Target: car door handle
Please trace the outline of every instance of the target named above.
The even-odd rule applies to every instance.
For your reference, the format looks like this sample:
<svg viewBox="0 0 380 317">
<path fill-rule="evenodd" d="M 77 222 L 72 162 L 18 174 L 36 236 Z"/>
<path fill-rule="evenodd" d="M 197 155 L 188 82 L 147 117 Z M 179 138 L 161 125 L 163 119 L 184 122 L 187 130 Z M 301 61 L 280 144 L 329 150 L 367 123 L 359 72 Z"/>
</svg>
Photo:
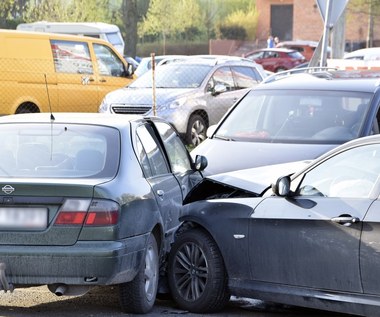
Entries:
<svg viewBox="0 0 380 317">
<path fill-rule="evenodd" d="M 98 80 L 100 81 L 98 82 L 106 82 L 106 79 L 102 78 Z"/>
<path fill-rule="evenodd" d="M 346 216 L 340 216 L 331 218 L 331 220 L 332 222 L 344 225 L 349 226 L 354 223 L 360 222 L 360 219 L 357 217 L 353 217 L 348 215 Z"/>
<path fill-rule="evenodd" d="M 165 193 L 164 192 L 164 191 L 159 189 L 159 190 L 156 191 L 157 195 L 161 198 L 163 198 Z"/>
</svg>

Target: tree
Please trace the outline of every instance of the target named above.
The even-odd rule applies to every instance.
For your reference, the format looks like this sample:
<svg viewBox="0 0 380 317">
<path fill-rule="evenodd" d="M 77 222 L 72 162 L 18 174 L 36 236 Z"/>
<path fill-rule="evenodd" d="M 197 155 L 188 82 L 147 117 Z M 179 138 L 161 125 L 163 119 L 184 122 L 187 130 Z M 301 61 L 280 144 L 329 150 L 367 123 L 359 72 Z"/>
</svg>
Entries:
<svg viewBox="0 0 380 317">
<path fill-rule="evenodd" d="M 26 0 L 3 0 L 1 1 L 0 2 L 0 28 L 15 28 L 17 24 L 21 17 L 21 14 L 24 8 Z"/>
<path fill-rule="evenodd" d="M 137 38 L 138 40 L 137 29 L 138 17 L 137 4 L 137 0 L 123 0 L 122 7 L 122 21 L 124 26 L 127 31 L 125 34 L 125 39 L 124 39 L 126 43 L 125 48 L 125 55 L 134 57 L 136 56 Z"/>
<path fill-rule="evenodd" d="M 151 34 L 155 35 L 157 34 L 161 34 L 163 41 L 163 54 L 166 54 L 166 43 L 167 37 L 176 33 L 200 24 L 200 9 L 197 0 L 151 0 L 147 15 L 146 17 L 140 25 L 139 32 L 140 35 Z"/>
</svg>

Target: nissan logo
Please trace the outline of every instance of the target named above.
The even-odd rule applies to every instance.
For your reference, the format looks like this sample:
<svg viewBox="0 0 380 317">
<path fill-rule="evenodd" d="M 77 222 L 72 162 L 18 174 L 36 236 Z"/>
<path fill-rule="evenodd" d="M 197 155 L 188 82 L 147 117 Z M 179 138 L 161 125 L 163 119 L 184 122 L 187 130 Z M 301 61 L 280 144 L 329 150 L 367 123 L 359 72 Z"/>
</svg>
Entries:
<svg viewBox="0 0 380 317">
<path fill-rule="evenodd" d="M 6 186 L 2 187 L 2 191 L 7 194 L 10 194 L 14 192 L 16 190 L 10 185 L 4 185 Z"/>
</svg>

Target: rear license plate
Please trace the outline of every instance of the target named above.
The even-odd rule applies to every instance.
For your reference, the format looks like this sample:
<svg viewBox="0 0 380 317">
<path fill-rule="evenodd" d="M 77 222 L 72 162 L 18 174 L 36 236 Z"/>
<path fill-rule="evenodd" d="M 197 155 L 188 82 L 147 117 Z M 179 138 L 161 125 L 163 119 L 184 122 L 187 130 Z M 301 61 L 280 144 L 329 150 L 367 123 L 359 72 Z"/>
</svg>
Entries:
<svg viewBox="0 0 380 317">
<path fill-rule="evenodd" d="M 6 207 L 4 208 L 0 208 L 0 229 L 33 229 L 31 230 L 45 229 L 47 226 L 48 213 L 47 208 L 32 208 L 24 207 L 26 208 L 14 207 Z"/>
</svg>

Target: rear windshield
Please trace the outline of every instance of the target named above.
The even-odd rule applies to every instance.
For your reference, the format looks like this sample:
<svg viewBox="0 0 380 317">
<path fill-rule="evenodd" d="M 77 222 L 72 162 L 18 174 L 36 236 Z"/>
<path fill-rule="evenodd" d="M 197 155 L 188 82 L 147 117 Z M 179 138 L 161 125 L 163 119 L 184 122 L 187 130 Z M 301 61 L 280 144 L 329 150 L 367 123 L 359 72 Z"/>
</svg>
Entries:
<svg viewBox="0 0 380 317">
<path fill-rule="evenodd" d="M 371 94 L 356 92 L 339 91 L 297 90 L 292 91 L 286 90 L 272 90 L 258 91 L 253 90 L 246 95 L 220 126 L 214 136 L 230 140 L 249 141 L 271 143 L 277 142 L 286 143 L 308 143 L 339 144 L 355 138 L 359 137 L 364 124 L 364 120 L 370 104 Z"/>
<path fill-rule="evenodd" d="M 96 178 L 101 177 L 112 178 L 116 173 L 119 162 L 119 150 L 120 138 L 118 130 L 111 128 L 101 127 L 90 125 L 60 124 L 54 123 L 50 124 L 0 124 L 0 177 L 64 178 Z"/>
</svg>

